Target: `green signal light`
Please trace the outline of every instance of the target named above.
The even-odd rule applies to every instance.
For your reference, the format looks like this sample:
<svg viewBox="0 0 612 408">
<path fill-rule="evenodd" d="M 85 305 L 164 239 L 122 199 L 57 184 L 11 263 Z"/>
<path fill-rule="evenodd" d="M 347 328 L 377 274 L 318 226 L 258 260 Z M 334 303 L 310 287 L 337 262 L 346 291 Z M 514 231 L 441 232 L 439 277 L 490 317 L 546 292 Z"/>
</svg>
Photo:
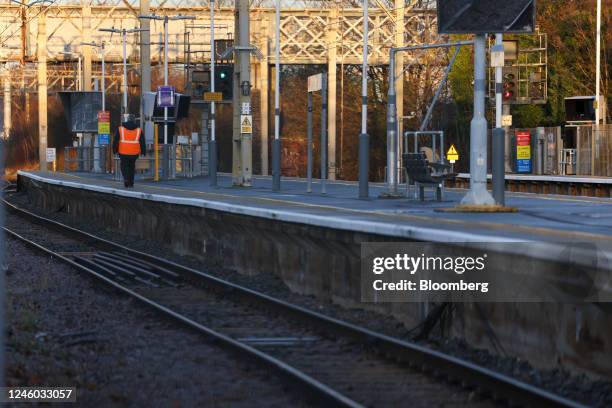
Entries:
<svg viewBox="0 0 612 408">
<path fill-rule="evenodd" d="M 220 72 L 220 77 L 221 79 L 225 79 L 227 76 L 226 72 L 225 71 L 221 71 L 223 72 Z"/>
</svg>

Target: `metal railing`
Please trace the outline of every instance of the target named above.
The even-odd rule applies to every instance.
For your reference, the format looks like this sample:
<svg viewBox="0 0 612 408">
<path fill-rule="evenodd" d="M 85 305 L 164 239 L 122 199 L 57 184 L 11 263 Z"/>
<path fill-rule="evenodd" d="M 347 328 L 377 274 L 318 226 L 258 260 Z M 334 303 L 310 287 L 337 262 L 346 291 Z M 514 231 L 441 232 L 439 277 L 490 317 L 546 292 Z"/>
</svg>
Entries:
<svg viewBox="0 0 612 408">
<path fill-rule="evenodd" d="M 103 146 L 72 146 L 64 148 L 64 171 L 83 172 L 90 172 L 94 171 L 101 172 L 112 172 L 112 163 L 110 146 L 105 145 Z"/>
<path fill-rule="evenodd" d="M 103 146 L 80 146 L 64 148 L 64 171 L 71 172 L 96 172 L 113 173 L 116 180 L 121 180 L 119 155 L 113 155 L 109 145 Z M 180 177 L 185 178 L 191 178 L 202 174 L 202 148 L 198 145 L 158 145 L 159 171 L 160 178 L 164 179 Z M 140 174 L 146 178 L 153 178 L 155 165 L 154 144 L 146 145 L 146 155 L 138 158 L 136 162 L 136 174 Z"/>
<path fill-rule="evenodd" d="M 158 145 L 159 166 L 158 171 L 161 179 L 172 179 L 177 177 L 190 178 L 197 176 L 201 174 L 200 167 L 195 165 L 200 163 L 201 149 L 198 145 L 163 145 Z M 138 158 L 136 162 L 136 174 L 141 174 L 145 178 L 154 178 L 155 168 L 154 145 L 147 145 L 146 151 L 146 155 Z M 120 162 L 120 157 L 114 156 L 114 178 L 121 181 Z"/>
<path fill-rule="evenodd" d="M 577 154 L 575 148 L 565 148 L 560 150 L 559 164 L 560 170 L 560 175 L 576 175 L 576 167 L 577 161 L 576 163 Z"/>
</svg>

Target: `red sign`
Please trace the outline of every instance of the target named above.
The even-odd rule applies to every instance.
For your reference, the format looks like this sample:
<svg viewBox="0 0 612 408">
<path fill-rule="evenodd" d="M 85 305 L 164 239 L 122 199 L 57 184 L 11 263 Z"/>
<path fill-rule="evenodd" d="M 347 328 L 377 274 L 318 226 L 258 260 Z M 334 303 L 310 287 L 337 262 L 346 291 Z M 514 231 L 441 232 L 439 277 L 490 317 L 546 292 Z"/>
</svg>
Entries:
<svg viewBox="0 0 612 408">
<path fill-rule="evenodd" d="M 529 131 L 517 131 L 515 132 L 516 140 L 516 144 L 519 146 L 527 146 L 531 144 L 530 140 L 531 136 Z"/>
<path fill-rule="evenodd" d="M 98 111 L 97 117 L 99 122 L 110 122 L 110 112 L 108 111 Z"/>
</svg>

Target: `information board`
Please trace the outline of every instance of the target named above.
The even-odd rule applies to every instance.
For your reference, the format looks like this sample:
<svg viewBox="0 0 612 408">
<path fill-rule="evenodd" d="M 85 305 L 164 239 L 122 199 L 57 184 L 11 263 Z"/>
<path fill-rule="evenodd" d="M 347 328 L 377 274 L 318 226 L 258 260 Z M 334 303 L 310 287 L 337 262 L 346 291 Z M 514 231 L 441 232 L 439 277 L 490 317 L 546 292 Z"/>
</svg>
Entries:
<svg viewBox="0 0 612 408">
<path fill-rule="evenodd" d="M 157 90 L 158 106 L 162 108 L 171 108 L 175 106 L 175 88 L 172 86 L 159 86 Z"/>
<path fill-rule="evenodd" d="M 531 173 L 531 135 L 529 131 L 515 131 L 516 145 L 516 151 L 517 173 Z"/>
<path fill-rule="evenodd" d="M 52 162 L 56 161 L 56 149 L 54 148 L 46 148 L 46 161 L 48 162 Z"/>
<path fill-rule="evenodd" d="M 101 92 L 95 91 L 79 91 L 77 92 L 58 92 L 59 96 L 62 102 L 71 132 L 80 133 L 97 133 L 98 129 L 98 122 L 97 113 L 101 110 L 102 104 L 102 96 Z"/>
<path fill-rule="evenodd" d="M 509 33 L 530 33 L 534 31 L 535 23 L 535 0 L 437 0 L 438 32 L 446 34 L 460 34 Z"/>
</svg>

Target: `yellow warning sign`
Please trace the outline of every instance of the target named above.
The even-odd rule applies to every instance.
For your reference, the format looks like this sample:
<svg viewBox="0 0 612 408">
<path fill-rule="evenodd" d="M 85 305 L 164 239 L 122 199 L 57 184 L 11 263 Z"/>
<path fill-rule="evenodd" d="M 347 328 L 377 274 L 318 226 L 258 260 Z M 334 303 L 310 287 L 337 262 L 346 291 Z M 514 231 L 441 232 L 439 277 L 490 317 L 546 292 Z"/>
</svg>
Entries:
<svg viewBox="0 0 612 408">
<path fill-rule="evenodd" d="M 219 102 L 223 100 L 223 96 L 222 92 L 205 92 L 203 96 L 205 102 Z"/>
<path fill-rule="evenodd" d="M 252 128 L 252 115 L 241 115 L 241 133 L 246 134 L 251 134 L 253 133 Z"/>
<path fill-rule="evenodd" d="M 455 147 L 454 144 L 451 144 L 450 148 L 448 149 L 446 157 L 447 159 L 450 163 L 454 163 L 459 160 L 459 156 L 458 152 Z"/>
</svg>

